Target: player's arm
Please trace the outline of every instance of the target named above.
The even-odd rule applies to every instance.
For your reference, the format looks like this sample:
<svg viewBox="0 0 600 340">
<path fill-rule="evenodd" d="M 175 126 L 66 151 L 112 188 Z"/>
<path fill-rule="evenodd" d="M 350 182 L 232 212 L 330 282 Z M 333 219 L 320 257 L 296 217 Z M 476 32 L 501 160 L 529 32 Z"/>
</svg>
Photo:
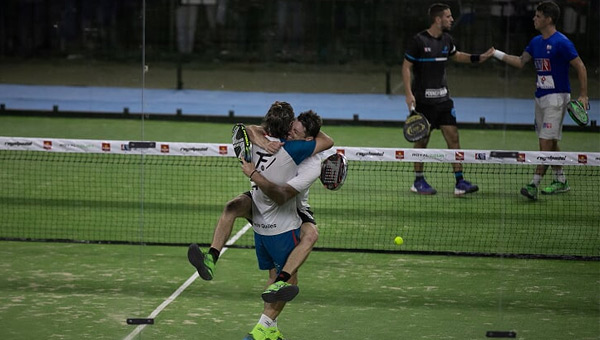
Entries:
<svg viewBox="0 0 600 340">
<path fill-rule="evenodd" d="M 325 150 L 329 149 L 334 146 L 334 141 L 331 137 L 323 132 L 321 130 L 315 138 L 316 145 L 312 155 L 314 155 Z"/>
<path fill-rule="evenodd" d="M 480 54 L 472 54 L 464 52 L 458 51 L 450 58 L 455 61 L 461 63 L 480 63 L 484 62 L 488 59 L 493 56 L 495 49 L 493 47 L 489 49 L 484 53 Z"/>
<path fill-rule="evenodd" d="M 506 54 L 506 53 L 499 50 L 494 50 L 493 55 L 495 58 L 508 64 L 514 67 L 523 68 L 525 64 L 531 60 L 532 58 L 528 52 L 524 51 L 522 55 L 520 56 Z"/>
<path fill-rule="evenodd" d="M 578 101 L 582 103 L 584 108 L 589 109 L 589 101 L 587 89 L 587 71 L 585 66 L 583 62 L 579 56 L 570 61 L 570 65 L 576 70 L 578 77 L 580 86 L 580 90 L 579 94 Z"/>
<path fill-rule="evenodd" d="M 402 66 L 402 76 L 405 92 L 406 102 L 409 112 L 411 108 L 416 106 L 416 100 L 412 92 L 412 88 L 411 75 L 412 71 L 413 63 L 404 58 Z"/>
<path fill-rule="evenodd" d="M 290 199 L 296 196 L 299 192 L 293 187 L 287 184 L 282 185 L 278 185 L 273 183 L 268 180 L 256 169 L 254 164 L 246 162 L 242 159 L 242 169 L 245 175 L 252 181 L 270 198 L 279 205 L 283 204 Z"/>
<path fill-rule="evenodd" d="M 257 145 L 266 151 L 272 154 L 276 153 L 281 147 L 285 143 L 278 141 L 272 141 L 265 137 L 265 132 L 262 126 L 254 125 L 248 125 L 246 129 L 248 136 L 251 142 Z"/>
</svg>

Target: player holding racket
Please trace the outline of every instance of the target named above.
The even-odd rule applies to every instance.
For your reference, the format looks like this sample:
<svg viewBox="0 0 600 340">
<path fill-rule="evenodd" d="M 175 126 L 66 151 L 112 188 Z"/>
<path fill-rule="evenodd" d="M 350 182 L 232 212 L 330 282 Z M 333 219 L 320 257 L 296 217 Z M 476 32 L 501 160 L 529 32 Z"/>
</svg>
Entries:
<svg viewBox="0 0 600 340">
<path fill-rule="evenodd" d="M 564 35 L 556 30 L 556 23 L 560 15 L 560 7 L 552 1 L 544 1 L 537 6 L 533 20 L 534 26 L 541 34 L 533 38 L 525 49 L 521 56 L 510 55 L 495 49 L 494 57 L 514 67 L 523 68 L 525 64 L 533 59 L 537 74 L 535 98 L 535 127 L 539 142 L 540 151 L 560 151 L 558 143 L 562 136 L 563 119 L 570 99 L 569 65 L 577 71 L 580 87 L 580 92 L 578 100 L 584 108 L 589 109 L 589 104 L 587 90 L 587 74 L 585 65 L 579 56 L 572 42 Z M 542 194 L 554 194 L 568 192 L 570 188 L 565 176 L 562 166 L 553 166 L 554 178 L 550 185 L 541 190 Z M 544 165 L 538 165 L 534 174 L 532 181 L 521 189 L 521 194 L 529 199 L 536 200 L 539 186 L 548 166 Z"/>
<path fill-rule="evenodd" d="M 406 103 L 409 111 L 414 108 L 425 116 L 431 125 L 431 129 L 438 128 L 440 129 L 449 149 L 460 149 L 459 137 L 454 106 L 447 87 L 446 74 L 446 66 L 449 58 L 459 63 L 482 63 L 492 56 L 493 48 L 482 54 L 471 54 L 458 51 L 453 41 L 452 36 L 448 33 L 454 20 L 449 5 L 438 3 L 429 6 L 429 16 L 431 24 L 429 28 L 415 35 L 408 43 L 402 67 L 402 74 L 406 97 Z M 454 195 L 459 196 L 478 191 L 477 185 L 472 184 L 464 179 L 462 164 L 453 162 L 453 168 L 456 181 Z M 438 192 L 426 182 L 424 175 L 424 166 L 422 162 L 414 163 L 415 181 L 410 190 L 419 194 L 434 194 Z M 414 148 L 427 148 L 429 136 L 414 143 Z"/>
<path fill-rule="evenodd" d="M 298 213 L 302 221 L 300 232 L 300 241 L 295 247 L 276 278 L 270 277 L 270 282 L 277 281 L 269 286 L 263 295 L 264 300 L 273 301 L 293 298 L 298 291 L 296 286 L 291 286 L 286 281 L 297 283 L 296 271 L 306 259 L 318 238 L 317 227 L 307 202 L 308 188 L 320 174 L 320 159 L 314 155 L 301 163 L 298 169 L 298 175 L 284 185 L 275 185 L 256 172 L 252 174 L 253 170 L 248 173 L 275 203 L 281 204 L 296 196 Z M 235 218 L 244 217 L 251 219 L 252 202 L 249 192 L 239 196 L 228 202 L 216 227 L 211 247 L 208 253 L 204 253 L 195 245 L 191 245 L 189 251 L 203 259 L 199 262 L 193 263 L 198 269 L 199 273 L 205 272 L 204 279 L 212 279 L 214 264 L 218 257 L 220 251 L 231 234 Z M 300 114 L 294 122 L 287 138 L 289 140 L 314 140 L 316 144 L 315 153 L 330 148 L 333 144 L 333 140 L 319 130 L 322 123 L 319 116 L 311 112 Z M 266 140 L 261 129 L 248 127 L 248 133 L 255 144 L 261 146 L 270 153 L 276 153 L 283 143 L 278 140 L 274 141 Z M 276 302 L 280 309 L 272 309 L 265 311 L 267 315 L 262 316 L 259 324 L 252 331 L 253 336 L 260 338 L 260 332 L 269 332 L 268 324 L 278 332 L 276 326 L 273 322 L 283 307 L 282 302 Z M 289 104 L 283 106 L 292 112 Z"/>
<path fill-rule="evenodd" d="M 314 222 L 309 210 L 297 208 L 299 202 L 304 196 L 298 193 L 305 193 L 320 174 L 320 162 L 313 152 L 318 149 L 317 140 L 312 137 L 320 134 L 321 118 L 310 110 L 299 115 L 297 120 L 292 126 L 291 135 L 307 131 L 312 135 L 304 140 L 287 140 L 280 150 L 274 154 L 265 153 L 256 143 L 253 147 L 253 163 L 242 161 L 242 170 L 256 184 L 252 190 L 252 220 L 255 233 L 255 246 L 260 269 L 269 270 L 268 289 L 261 295 L 265 301 L 263 312 L 257 324 L 244 339 L 283 338 L 277 327 L 277 318 L 287 302 L 294 298 L 298 292 L 297 281 L 297 272 L 286 272 L 285 268 L 290 266 L 290 254 L 301 247 L 302 231 L 301 225 Z M 286 154 L 298 162 L 303 154 L 309 156 L 301 164 L 315 160 L 309 169 L 301 169 L 292 162 L 286 162 Z M 308 249 L 304 249 L 305 259 L 312 248 L 313 242 Z M 310 150 L 308 155 L 299 149 Z M 296 264 L 301 265 L 302 261 Z"/>
</svg>

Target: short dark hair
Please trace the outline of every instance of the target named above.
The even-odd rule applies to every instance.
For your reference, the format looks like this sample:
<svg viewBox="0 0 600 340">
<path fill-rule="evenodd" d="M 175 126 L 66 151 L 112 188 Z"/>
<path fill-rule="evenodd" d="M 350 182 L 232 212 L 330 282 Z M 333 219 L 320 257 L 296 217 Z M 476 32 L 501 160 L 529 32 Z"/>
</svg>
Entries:
<svg viewBox="0 0 600 340">
<path fill-rule="evenodd" d="M 268 134 L 273 137 L 285 139 L 287 136 L 294 120 L 294 112 L 292 107 L 289 103 L 277 101 L 272 104 L 267 113 L 264 117 L 262 123 L 263 127 Z"/>
<path fill-rule="evenodd" d="M 318 114 L 311 110 L 300 113 L 302 114 L 298 116 L 297 120 L 301 122 L 306 131 L 306 135 L 314 138 L 318 135 L 320 131 L 320 127 L 322 126 L 322 119 Z"/>
<path fill-rule="evenodd" d="M 428 10 L 428 14 L 430 19 L 431 24 L 432 23 L 434 22 L 436 17 L 440 17 L 444 11 L 450 9 L 450 6 L 446 4 L 442 3 L 435 3 L 430 6 Z"/>
<path fill-rule="evenodd" d="M 540 2 L 537 6 L 535 10 L 540 12 L 546 17 L 550 17 L 552 20 L 552 24 L 556 25 L 560 17 L 560 8 L 555 2 L 551 1 L 542 1 L 544 2 Z"/>
</svg>

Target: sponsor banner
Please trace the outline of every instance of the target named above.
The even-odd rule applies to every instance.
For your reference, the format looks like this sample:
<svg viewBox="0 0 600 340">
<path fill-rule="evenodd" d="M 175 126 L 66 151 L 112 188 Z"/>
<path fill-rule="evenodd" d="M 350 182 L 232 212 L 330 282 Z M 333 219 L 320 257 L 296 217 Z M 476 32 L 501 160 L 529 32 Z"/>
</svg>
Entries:
<svg viewBox="0 0 600 340">
<path fill-rule="evenodd" d="M 0 137 L 0 150 L 44 151 L 49 152 L 87 153 L 134 154 L 159 155 L 192 156 L 213 156 L 226 157 L 235 155 L 234 154 L 232 145 L 220 144 L 213 144 L 156 142 L 154 147 L 144 148 L 132 148 L 129 141 L 78 140 L 67 139 L 32 138 L 10 137 Z"/>
<path fill-rule="evenodd" d="M 577 165 L 582 166 L 600 166 L 600 152 L 555 152 L 521 151 L 463 150 L 435 149 L 383 148 L 368 148 L 336 146 L 331 149 L 323 152 L 321 156 L 326 157 L 334 153 L 343 153 L 350 161 L 376 161 L 466 163 L 515 164 Z M 231 144 L 152 142 L 153 147 L 145 148 L 132 148 L 128 141 L 85 140 L 75 139 L 30 138 L 20 137 L 0 137 L 0 150 L 14 150 L 52 152 L 94 153 L 113 154 L 138 154 L 172 156 L 200 156 L 235 157 Z"/>
</svg>

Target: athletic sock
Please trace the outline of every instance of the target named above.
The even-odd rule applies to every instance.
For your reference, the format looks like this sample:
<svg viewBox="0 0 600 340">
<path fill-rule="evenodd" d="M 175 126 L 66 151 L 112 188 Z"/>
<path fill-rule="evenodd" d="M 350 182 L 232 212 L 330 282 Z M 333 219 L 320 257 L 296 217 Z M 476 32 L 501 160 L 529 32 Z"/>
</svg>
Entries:
<svg viewBox="0 0 600 340">
<path fill-rule="evenodd" d="M 282 271 L 278 276 L 275 281 L 276 282 L 281 281 L 286 282 L 290 279 L 291 275 L 288 273 L 284 271 Z"/>
<path fill-rule="evenodd" d="M 554 172 L 555 178 L 556 180 L 562 183 L 564 183 L 566 182 L 566 178 L 564 174 L 563 169 L 562 168 Z"/>
<path fill-rule="evenodd" d="M 422 180 L 424 180 L 424 173 L 422 172 L 415 172 L 415 181 Z"/>
<path fill-rule="evenodd" d="M 211 247 L 208 252 L 210 254 L 213 256 L 213 262 L 216 263 L 219 257 L 220 253 L 220 251 L 215 248 Z"/>
<path fill-rule="evenodd" d="M 262 314 L 260 318 L 258 323 L 267 328 L 273 327 L 277 327 L 277 322 L 274 320 L 273 320 L 264 314 Z"/>
<path fill-rule="evenodd" d="M 461 171 L 457 171 L 453 174 L 455 175 L 456 183 L 457 184 L 462 180 L 464 179 L 463 174 L 463 172 Z"/>
<path fill-rule="evenodd" d="M 542 176 L 538 174 L 535 174 L 530 184 L 532 184 L 536 187 L 538 187 L 539 186 L 542 179 Z"/>
</svg>

